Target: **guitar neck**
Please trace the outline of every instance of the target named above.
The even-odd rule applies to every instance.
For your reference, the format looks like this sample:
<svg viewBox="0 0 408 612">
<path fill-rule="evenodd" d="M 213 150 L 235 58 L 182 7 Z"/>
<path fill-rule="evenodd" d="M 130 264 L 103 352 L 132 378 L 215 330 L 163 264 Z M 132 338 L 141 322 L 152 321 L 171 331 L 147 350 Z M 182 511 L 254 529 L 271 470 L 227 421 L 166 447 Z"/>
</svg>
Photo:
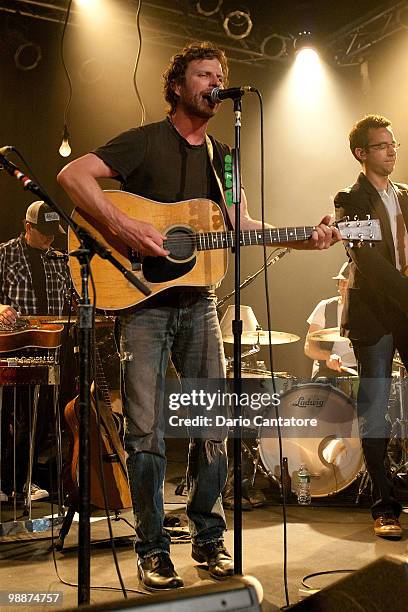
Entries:
<svg viewBox="0 0 408 612">
<path fill-rule="evenodd" d="M 309 239 L 315 228 L 314 226 L 303 226 L 299 227 L 269 228 L 263 230 L 240 230 L 240 246 L 258 245 L 267 244 L 265 245 L 282 244 L 290 242 L 303 241 Z M 235 246 L 236 242 L 236 238 L 235 231 L 229 231 L 225 232 L 202 232 L 194 234 L 197 251 L 229 248 Z"/>
</svg>

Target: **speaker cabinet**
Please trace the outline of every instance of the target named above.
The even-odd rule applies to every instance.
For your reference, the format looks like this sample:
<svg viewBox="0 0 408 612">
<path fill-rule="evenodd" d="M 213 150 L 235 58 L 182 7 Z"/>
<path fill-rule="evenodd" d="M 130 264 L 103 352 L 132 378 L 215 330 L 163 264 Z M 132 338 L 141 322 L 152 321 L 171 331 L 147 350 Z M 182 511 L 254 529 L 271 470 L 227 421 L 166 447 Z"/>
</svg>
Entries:
<svg viewBox="0 0 408 612">
<path fill-rule="evenodd" d="M 408 565 L 396 558 L 388 557 L 383 557 L 351 574 L 287 609 L 298 612 L 396 612 L 408 610 Z"/>
<path fill-rule="evenodd" d="M 181 589 L 134 598 L 117 600 L 113 602 L 95 604 L 88 606 L 81 606 L 81 610 L 88 610 L 94 612 L 100 612 L 104 611 L 117 612 L 124 610 L 142 612 L 261 612 L 261 608 L 257 598 L 256 592 L 253 586 L 238 578 L 233 578 L 226 582 Z M 78 608 L 65 609 L 65 612 L 78 612 Z"/>
</svg>

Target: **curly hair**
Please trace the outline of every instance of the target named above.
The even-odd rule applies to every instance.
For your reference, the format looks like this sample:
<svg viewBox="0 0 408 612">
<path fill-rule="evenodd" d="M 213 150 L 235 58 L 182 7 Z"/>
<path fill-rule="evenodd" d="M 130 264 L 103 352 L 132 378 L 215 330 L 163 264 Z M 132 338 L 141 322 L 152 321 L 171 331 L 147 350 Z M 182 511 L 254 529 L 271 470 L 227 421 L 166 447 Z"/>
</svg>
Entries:
<svg viewBox="0 0 408 612">
<path fill-rule="evenodd" d="M 360 162 L 361 160 L 356 156 L 355 151 L 356 148 L 366 148 L 368 144 L 368 131 L 372 128 L 376 129 L 381 128 L 385 128 L 391 126 L 391 121 L 380 115 L 367 115 L 355 124 L 349 135 L 350 149 L 354 157 Z"/>
<path fill-rule="evenodd" d="M 164 95 L 165 99 L 168 104 L 168 110 L 170 114 L 174 114 L 178 101 L 178 97 L 174 90 L 174 85 L 179 85 L 184 82 L 186 69 L 191 61 L 203 59 L 218 59 L 222 68 L 225 86 L 227 84 L 228 74 L 228 64 L 225 52 L 214 44 L 206 41 L 200 42 L 196 41 L 189 44 L 178 53 L 171 58 L 170 62 L 163 75 L 164 89 Z"/>
</svg>

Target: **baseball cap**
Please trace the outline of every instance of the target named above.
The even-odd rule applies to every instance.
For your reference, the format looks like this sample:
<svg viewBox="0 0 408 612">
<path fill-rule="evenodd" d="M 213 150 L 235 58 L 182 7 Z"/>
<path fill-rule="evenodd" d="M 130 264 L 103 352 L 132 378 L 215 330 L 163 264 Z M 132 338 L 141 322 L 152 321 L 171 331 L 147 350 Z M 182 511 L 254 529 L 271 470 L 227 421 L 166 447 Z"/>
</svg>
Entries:
<svg viewBox="0 0 408 612">
<path fill-rule="evenodd" d="M 35 225 L 38 230 L 45 235 L 50 235 L 60 233 L 66 233 L 60 224 L 60 216 L 49 206 L 43 201 L 37 201 L 30 204 L 28 208 L 27 208 L 25 220 Z"/>
<path fill-rule="evenodd" d="M 350 269 L 350 265 L 349 262 L 344 262 L 341 267 L 337 275 L 332 277 L 335 280 L 348 280 L 349 276 Z"/>
</svg>

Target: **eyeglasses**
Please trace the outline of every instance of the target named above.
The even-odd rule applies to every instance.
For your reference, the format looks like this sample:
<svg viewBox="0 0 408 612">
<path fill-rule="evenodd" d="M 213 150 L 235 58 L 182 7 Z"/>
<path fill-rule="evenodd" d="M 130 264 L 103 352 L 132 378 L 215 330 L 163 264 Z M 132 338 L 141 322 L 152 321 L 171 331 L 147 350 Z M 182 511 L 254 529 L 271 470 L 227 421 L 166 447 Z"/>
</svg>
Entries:
<svg viewBox="0 0 408 612">
<path fill-rule="evenodd" d="M 379 143 L 366 145 L 364 148 L 367 149 L 372 148 L 376 150 L 384 150 L 388 148 L 388 147 L 392 147 L 395 151 L 396 150 L 400 148 L 400 143 L 396 142 L 390 142 L 392 143 L 385 142 L 381 142 Z"/>
</svg>

